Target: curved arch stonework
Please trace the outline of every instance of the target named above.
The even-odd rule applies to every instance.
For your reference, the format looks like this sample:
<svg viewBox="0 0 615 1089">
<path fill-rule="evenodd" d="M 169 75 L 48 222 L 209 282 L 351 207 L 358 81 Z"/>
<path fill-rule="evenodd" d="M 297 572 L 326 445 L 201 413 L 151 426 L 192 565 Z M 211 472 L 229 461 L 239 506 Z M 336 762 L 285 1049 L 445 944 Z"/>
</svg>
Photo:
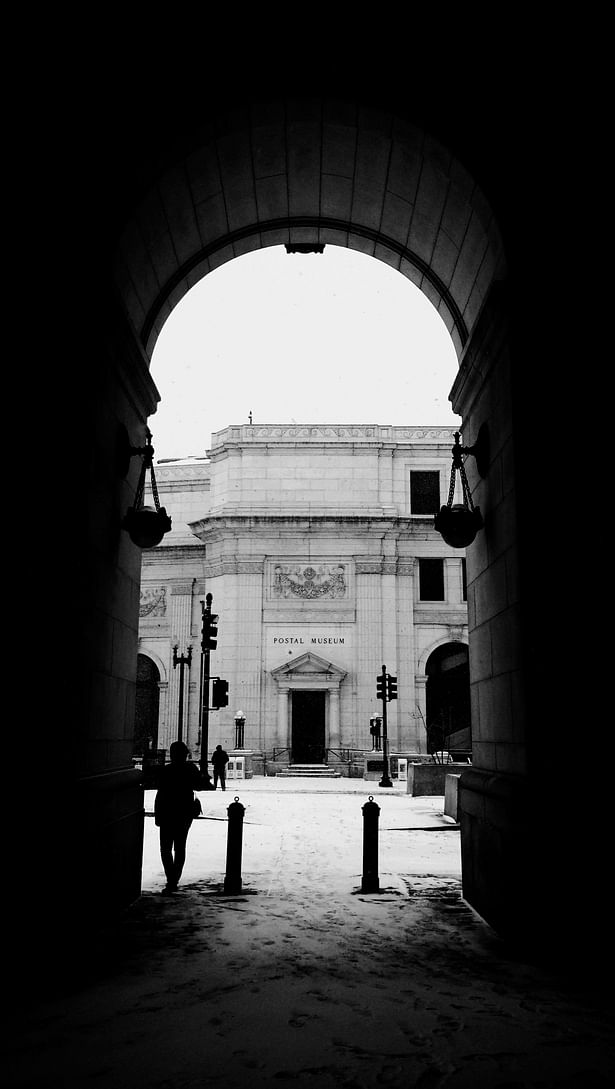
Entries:
<svg viewBox="0 0 615 1089">
<path fill-rule="evenodd" d="M 152 661 L 157 668 L 160 676 L 160 684 L 168 683 L 168 675 L 167 664 L 158 652 L 150 647 L 146 639 L 139 639 L 138 644 L 138 654 L 148 658 Z"/>
<path fill-rule="evenodd" d="M 131 325 L 149 357 L 166 319 L 185 293 L 210 271 L 249 251 L 280 244 L 331 244 L 358 250 L 398 269 L 428 296 L 443 320 L 460 355 L 493 281 L 504 276 L 505 263 L 500 232 L 486 198 L 465 168 L 443 146 L 419 128 L 388 112 L 364 109 L 356 103 L 310 99 L 253 104 L 233 115 L 233 121 L 212 125 L 199 146 L 163 174 L 136 209 L 121 238 L 115 269 L 116 283 Z"/>
<path fill-rule="evenodd" d="M 417 663 L 417 677 L 426 677 L 426 666 L 428 661 L 431 656 L 439 647 L 454 643 L 459 643 L 467 647 L 469 646 L 469 639 L 465 631 L 457 638 L 452 639 L 450 633 L 438 638 L 429 644 L 429 646 L 423 649 Z"/>
</svg>

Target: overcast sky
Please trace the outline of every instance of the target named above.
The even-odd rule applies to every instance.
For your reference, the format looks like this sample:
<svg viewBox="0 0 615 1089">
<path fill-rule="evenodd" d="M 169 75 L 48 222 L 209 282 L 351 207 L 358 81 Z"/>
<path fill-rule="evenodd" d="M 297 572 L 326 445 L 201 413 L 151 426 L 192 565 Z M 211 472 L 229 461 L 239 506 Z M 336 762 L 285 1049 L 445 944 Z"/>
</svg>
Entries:
<svg viewBox="0 0 615 1089">
<path fill-rule="evenodd" d="M 206 455 L 213 433 L 233 424 L 247 423 L 251 411 L 254 423 L 357 423 L 404 425 L 460 425 L 460 418 L 452 413 L 448 395 L 458 369 L 451 338 L 432 304 L 406 278 L 378 260 L 345 248 L 327 246 L 323 254 L 289 255 L 281 245 L 241 256 L 209 274 L 182 299 L 167 321 L 154 349 L 151 372 L 162 399 L 156 413 L 149 418 L 156 460 Z"/>
</svg>

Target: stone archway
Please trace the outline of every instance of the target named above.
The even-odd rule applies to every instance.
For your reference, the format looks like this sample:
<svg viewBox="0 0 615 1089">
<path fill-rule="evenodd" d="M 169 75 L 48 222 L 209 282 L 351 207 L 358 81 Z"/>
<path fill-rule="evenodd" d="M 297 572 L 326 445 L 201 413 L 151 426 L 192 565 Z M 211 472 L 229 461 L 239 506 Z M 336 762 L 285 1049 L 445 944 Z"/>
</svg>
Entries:
<svg viewBox="0 0 615 1089">
<path fill-rule="evenodd" d="M 221 118 L 197 147 L 164 172 L 135 209 L 121 239 L 114 268 L 117 286 L 134 333 L 149 356 L 167 316 L 191 286 L 218 266 L 249 251 L 271 245 L 313 246 L 327 243 L 357 249 L 396 268 L 420 288 L 438 309 L 460 356 L 493 283 L 505 275 L 506 265 L 501 236 L 494 214 L 475 179 L 449 151 L 421 129 L 390 112 L 367 109 L 357 102 L 314 99 L 247 103 L 229 119 Z"/>
<path fill-rule="evenodd" d="M 500 422 L 509 410 L 510 392 L 506 299 L 507 260 L 497 219 L 479 185 L 457 158 L 429 134 L 393 111 L 365 108 L 357 102 L 312 98 L 248 103 L 204 130 L 186 153 L 162 170 L 129 214 L 115 257 L 115 283 L 132 337 L 144 359 L 150 358 L 158 335 L 168 315 L 191 286 L 219 265 L 255 248 L 283 244 L 292 249 L 333 244 L 357 249 L 393 266 L 428 296 L 445 322 L 462 366 L 450 397 L 454 412 L 462 417 L 464 443 L 471 445 L 481 425 L 496 414 Z M 485 565 L 471 548 L 468 553 L 468 594 L 479 593 L 488 598 L 500 589 L 499 553 L 508 550 L 505 579 L 511 585 L 508 608 L 514 609 L 515 523 L 512 517 Z M 496 745 L 483 747 L 485 783 L 493 784 L 493 771 L 523 767 L 526 757 L 522 732 L 503 751 L 503 762 L 496 754 Z M 484 481 L 473 464 L 466 466 L 471 488 L 484 507 L 497 503 L 498 467 Z M 512 464 L 510 430 L 499 426 L 493 430 L 490 468 Z M 471 803 L 465 835 L 478 843 L 483 830 Z M 493 731 L 500 711 L 495 700 L 486 730 Z M 496 921 L 486 899 L 478 909 Z M 500 703 L 508 699 L 504 684 L 498 689 Z M 514 497 L 513 482 L 506 499 Z"/>
<path fill-rule="evenodd" d="M 39 403 L 46 453 L 61 468 L 70 520 L 44 542 L 49 565 L 63 593 L 56 642 L 72 648 L 72 670 L 59 680 L 65 726 L 59 739 L 58 763 L 66 779 L 64 820 L 79 808 L 81 874 L 50 872 L 42 883 L 67 889 L 53 923 L 79 924 L 69 903 L 124 904 L 138 893 L 143 800 L 128 768 L 134 710 L 140 557 L 120 527 L 134 492 L 138 468 L 118 474 L 118 428 L 123 427 L 138 447 L 158 398 L 147 363 L 165 316 L 193 283 L 219 264 L 259 245 L 325 243 L 353 246 L 397 267 L 430 296 L 450 329 L 461 363 L 450 401 L 463 420 L 463 444 L 472 445 L 483 422 L 489 421 L 492 445 L 488 476 L 480 479 L 470 458 L 467 465 L 473 496 L 485 516 L 485 528 L 468 551 L 469 644 L 473 702 L 474 764 L 462 790 L 464 896 L 500 933 L 554 935 L 554 917 L 565 949 L 580 907 L 561 903 L 556 891 L 570 855 L 587 848 L 579 832 L 571 850 L 571 829 L 554 844 L 551 822 L 568 769 L 562 754 L 576 750 L 584 722 L 600 718 L 605 702 L 590 707 L 575 643 L 543 639 L 547 630 L 599 630 L 603 602 L 583 585 L 566 594 L 570 553 L 549 536 L 552 520 L 544 511 L 566 511 L 572 495 L 583 495 L 587 510 L 601 510 L 600 477 L 579 458 L 570 459 L 567 474 L 552 472 L 536 452 L 561 449 L 561 423 L 570 412 L 570 385 L 562 377 L 587 356 L 588 325 L 583 309 L 562 308 L 562 271 L 587 269 L 586 207 L 573 184 L 572 160 L 557 170 L 570 135 L 567 111 L 558 134 L 552 87 L 541 72 L 539 87 L 511 77 L 503 99 L 484 78 L 483 57 L 459 57 L 448 73 L 424 73 L 429 106 L 416 126 L 416 77 L 410 84 L 408 58 L 381 83 L 361 58 L 343 88 L 352 87 L 363 104 L 344 105 L 312 64 L 302 72 L 302 94 L 278 104 L 253 81 L 250 103 L 241 104 L 221 76 L 199 64 L 193 114 L 178 135 L 177 119 L 190 92 L 184 79 L 162 85 L 153 102 L 151 58 L 137 97 L 117 86 L 116 112 L 108 109 L 110 83 L 103 79 L 105 125 L 85 92 L 86 123 L 71 110 L 58 110 L 44 140 L 40 125 L 27 135 L 37 159 L 31 171 L 33 242 L 27 249 L 27 272 L 41 256 L 50 269 L 38 324 L 62 343 L 61 372 L 46 343 L 28 362 L 28 409 Z M 577 567 L 592 568 L 597 552 L 593 531 L 575 542 Z M 590 412 L 596 462 L 605 460 L 609 429 L 595 425 L 596 400 Z M 605 899 L 586 895 L 584 934 L 603 933 L 593 922 Z M 48 525 L 57 525 L 58 495 L 48 488 Z M 545 675 L 566 678 L 558 693 L 544 683 Z M 470 68 L 479 74 L 478 95 L 467 90 Z M 35 570 L 40 543 L 32 536 L 30 563 Z M 544 723 L 558 721 L 558 748 Z M 574 160 L 584 170 L 590 144 Z"/>
</svg>

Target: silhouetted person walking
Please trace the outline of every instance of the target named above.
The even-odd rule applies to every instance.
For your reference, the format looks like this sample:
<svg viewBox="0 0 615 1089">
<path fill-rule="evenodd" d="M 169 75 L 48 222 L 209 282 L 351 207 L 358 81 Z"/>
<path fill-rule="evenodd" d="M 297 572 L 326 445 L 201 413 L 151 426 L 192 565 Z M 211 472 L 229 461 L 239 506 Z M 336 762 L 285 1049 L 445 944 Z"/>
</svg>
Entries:
<svg viewBox="0 0 615 1089">
<path fill-rule="evenodd" d="M 155 822 L 160 830 L 160 853 L 167 880 L 165 893 L 174 892 L 177 888 L 185 862 L 187 837 L 195 812 L 194 790 L 208 789 L 198 767 L 188 760 L 188 750 L 184 742 L 176 741 L 171 744 L 169 752 L 171 762 L 162 769 L 154 805 Z"/>
<path fill-rule="evenodd" d="M 216 789 L 219 780 L 223 791 L 225 790 L 226 772 L 226 765 L 229 760 L 228 752 L 224 751 L 219 743 L 212 755 L 214 789 Z"/>
</svg>

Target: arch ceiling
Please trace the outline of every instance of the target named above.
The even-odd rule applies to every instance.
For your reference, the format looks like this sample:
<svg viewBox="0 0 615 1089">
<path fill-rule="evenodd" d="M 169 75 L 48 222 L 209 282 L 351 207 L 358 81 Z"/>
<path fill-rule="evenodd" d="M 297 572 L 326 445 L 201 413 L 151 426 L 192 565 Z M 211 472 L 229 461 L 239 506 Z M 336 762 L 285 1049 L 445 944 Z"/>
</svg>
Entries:
<svg viewBox="0 0 615 1089">
<path fill-rule="evenodd" d="M 231 259 L 263 247 L 290 243 L 333 244 L 361 251 L 394 267 L 427 295 L 446 324 L 459 356 L 492 282 L 506 273 L 500 230 L 482 191 L 460 162 L 426 132 L 394 114 L 348 102 L 309 99 L 252 104 L 207 126 L 190 152 L 163 173 L 138 206 L 123 232 L 115 265 L 115 278 L 127 315 L 147 355 L 151 356 L 158 334 L 175 305 L 203 276 Z"/>
</svg>

